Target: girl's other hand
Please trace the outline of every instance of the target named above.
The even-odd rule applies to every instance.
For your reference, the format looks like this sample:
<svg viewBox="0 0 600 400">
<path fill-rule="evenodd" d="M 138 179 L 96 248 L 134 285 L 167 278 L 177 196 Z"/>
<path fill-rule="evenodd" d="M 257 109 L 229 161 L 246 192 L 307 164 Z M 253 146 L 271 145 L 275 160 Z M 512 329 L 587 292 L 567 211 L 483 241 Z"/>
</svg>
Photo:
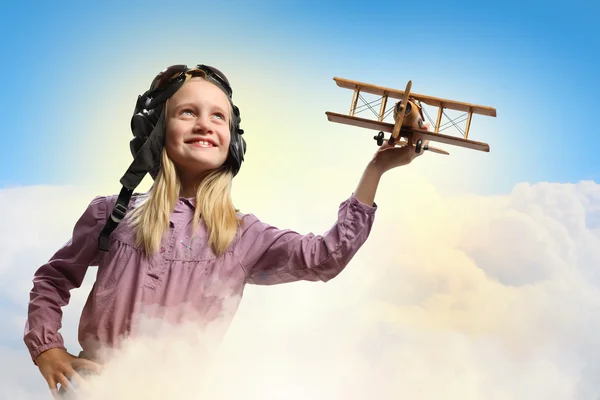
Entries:
<svg viewBox="0 0 600 400">
<path fill-rule="evenodd" d="M 70 381 L 75 381 L 78 387 L 85 387 L 84 379 L 75 370 L 87 369 L 99 373 L 101 370 L 101 365 L 89 360 L 77 357 L 60 348 L 52 348 L 40 354 L 35 361 L 39 368 L 41 373 L 47 382 L 50 390 L 55 399 L 59 399 L 59 394 L 57 386 L 60 383 L 63 388 L 68 392 L 73 392 L 74 389 Z"/>
</svg>

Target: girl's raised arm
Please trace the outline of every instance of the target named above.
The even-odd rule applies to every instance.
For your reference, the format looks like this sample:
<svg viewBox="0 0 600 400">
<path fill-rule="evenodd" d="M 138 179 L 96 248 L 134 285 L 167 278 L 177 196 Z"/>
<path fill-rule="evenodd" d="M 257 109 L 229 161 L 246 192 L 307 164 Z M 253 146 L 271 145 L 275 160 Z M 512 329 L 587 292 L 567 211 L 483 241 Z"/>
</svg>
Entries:
<svg viewBox="0 0 600 400">
<path fill-rule="evenodd" d="M 235 251 L 246 273 L 248 283 L 268 285 L 304 280 L 311 281 L 327 281 L 338 275 L 348 264 L 367 239 L 372 227 L 377 206 L 374 201 L 377 188 L 381 177 L 386 171 L 399 166 L 408 164 L 418 155 L 412 146 L 394 147 L 384 143 L 368 163 L 354 193 L 339 206 L 337 219 L 332 228 L 322 235 L 308 234 L 304 235 L 288 229 L 282 230 L 262 222 L 255 216 L 251 214 L 244 216 L 241 237 Z"/>
<path fill-rule="evenodd" d="M 358 200 L 365 204 L 370 205 L 374 203 L 375 195 L 382 175 L 387 171 L 394 168 L 405 165 L 410 164 L 412 160 L 422 154 L 423 152 L 417 154 L 413 145 L 406 145 L 401 147 L 389 146 L 386 140 L 367 165 L 356 189 L 354 194 Z M 420 138 L 416 137 L 412 140 L 415 142 Z M 423 128 L 428 129 L 428 123 Z M 428 141 L 424 141 L 424 145 L 428 144 Z"/>
</svg>

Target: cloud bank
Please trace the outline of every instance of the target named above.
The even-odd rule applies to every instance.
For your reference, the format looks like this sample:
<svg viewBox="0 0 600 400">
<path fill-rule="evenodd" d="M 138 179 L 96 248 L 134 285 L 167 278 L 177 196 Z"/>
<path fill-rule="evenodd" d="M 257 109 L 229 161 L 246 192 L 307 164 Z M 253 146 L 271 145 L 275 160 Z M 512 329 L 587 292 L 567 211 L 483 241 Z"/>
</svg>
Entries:
<svg viewBox="0 0 600 400">
<path fill-rule="evenodd" d="M 128 343 L 100 377 L 90 380 L 94 399 L 188 399 L 209 398 L 232 399 L 334 399 L 397 398 L 420 399 L 559 399 L 596 400 L 600 395 L 600 340 L 597 336 L 600 324 L 600 185 L 588 181 L 575 184 L 519 184 L 507 196 L 442 198 L 433 187 L 415 178 L 393 185 L 382 185 L 376 199 L 380 207 L 371 237 L 345 271 L 327 284 L 301 283 L 269 287 L 248 286 L 238 314 L 225 339 L 219 346 L 191 326 L 172 327 L 149 324 L 148 335 Z M 0 337 L 0 351 L 9 362 L 3 366 L 2 398 L 36 398 L 47 393 L 42 377 L 30 361 L 21 340 L 27 296 L 33 272 L 69 235 L 75 220 L 95 193 L 71 188 L 36 188 L 9 189 L 0 192 L 0 205 L 13 207 L 1 229 L 1 309 L 5 326 Z M 76 330 L 78 315 L 93 279 L 93 270 L 65 312 L 65 334 L 72 353 L 77 353 Z M 324 199 L 317 216 L 330 215 L 329 226 L 334 220 L 338 199 Z M 301 232 L 315 231 L 324 222 L 309 214 L 295 229 Z M 73 206 L 57 221 L 65 201 Z"/>
</svg>

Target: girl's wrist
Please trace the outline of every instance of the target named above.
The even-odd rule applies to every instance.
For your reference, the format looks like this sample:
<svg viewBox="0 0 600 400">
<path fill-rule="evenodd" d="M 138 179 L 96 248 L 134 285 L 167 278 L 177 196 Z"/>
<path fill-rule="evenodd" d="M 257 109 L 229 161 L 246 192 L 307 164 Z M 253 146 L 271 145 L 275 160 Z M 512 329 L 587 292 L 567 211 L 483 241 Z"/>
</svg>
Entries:
<svg viewBox="0 0 600 400">
<path fill-rule="evenodd" d="M 377 163 L 377 160 L 373 159 L 367 165 L 366 170 L 369 174 L 370 175 L 380 177 L 386 172 L 386 169 L 380 164 L 382 163 Z"/>
</svg>

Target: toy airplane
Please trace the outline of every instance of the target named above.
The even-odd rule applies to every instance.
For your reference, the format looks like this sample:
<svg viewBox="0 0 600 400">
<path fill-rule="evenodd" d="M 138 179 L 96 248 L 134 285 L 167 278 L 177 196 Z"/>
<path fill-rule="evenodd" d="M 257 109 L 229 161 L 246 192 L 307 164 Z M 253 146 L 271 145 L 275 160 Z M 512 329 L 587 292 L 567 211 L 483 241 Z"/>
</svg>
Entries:
<svg viewBox="0 0 600 400">
<path fill-rule="evenodd" d="M 490 151 L 490 146 L 486 143 L 469 140 L 468 136 L 473 114 L 479 114 L 487 116 L 496 117 L 496 112 L 495 108 L 411 93 L 412 81 L 408 81 L 405 91 L 334 77 L 335 81 L 339 87 L 349 89 L 354 91 L 349 115 L 330 112 L 325 112 L 329 121 L 370 129 L 379 130 L 379 134 L 374 137 L 380 147 L 383 143 L 385 131 L 391 133 L 388 143 L 392 146 L 396 143 L 414 145 L 416 153 L 420 153 L 422 149 L 431 151 L 436 153 L 448 155 L 447 151 L 426 145 L 423 147 L 423 141 L 434 141 L 486 152 Z M 464 111 L 468 114 L 463 138 L 447 135 L 440 133 L 440 124 L 445 109 Z M 355 116 L 359 97 L 371 109 L 370 103 L 366 103 L 360 96 L 361 92 L 381 96 L 381 104 L 377 120 L 358 117 Z M 439 108 L 433 131 L 422 129 L 425 124 L 422 103 Z M 400 99 L 394 106 L 393 110 L 394 124 L 383 121 L 386 116 L 386 106 L 388 98 Z M 419 139 L 413 144 L 413 135 L 418 133 Z M 450 123 L 462 131 L 452 119 Z"/>
</svg>

